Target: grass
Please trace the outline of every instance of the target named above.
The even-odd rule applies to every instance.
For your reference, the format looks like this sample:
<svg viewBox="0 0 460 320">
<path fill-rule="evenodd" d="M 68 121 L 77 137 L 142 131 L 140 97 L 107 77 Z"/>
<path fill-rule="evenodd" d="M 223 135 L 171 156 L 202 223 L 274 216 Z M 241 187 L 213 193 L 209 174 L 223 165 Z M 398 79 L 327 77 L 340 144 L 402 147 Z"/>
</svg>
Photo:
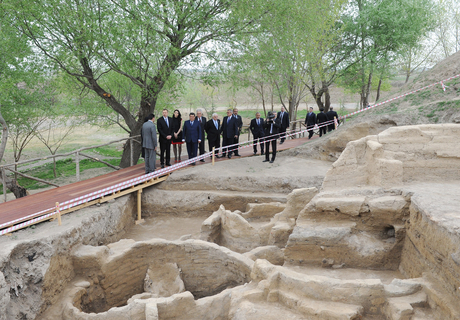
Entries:
<svg viewBox="0 0 460 320">
<path fill-rule="evenodd" d="M 89 151 L 100 154 L 103 158 L 110 157 L 115 159 L 103 159 L 107 162 L 118 167 L 122 154 L 122 150 L 118 150 L 115 146 L 105 146 L 100 148 L 90 149 Z M 76 164 L 73 158 L 68 158 L 56 161 L 56 174 L 58 178 L 65 177 L 71 177 L 76 175 Z M 51 162 L 32 169 L 23 171 L 25 174 L 51 182 L 55 179 L 53 171 L 53 163 Z M 28 190 L 34 190 L 48 187 L 48 185 L 26 178 L 18 176 L 18 183 Z M 80 173 L 83 173 L 85 170 L 106 167 L 106 165 L 97 161 L 89 159 L 82 159 L 80 162 Z M 143 163 L 143 159 L 141 157 L 138 163 Z M 0 188 L 0 194 L 3 194 L 3 188 Z"/>
</svg>

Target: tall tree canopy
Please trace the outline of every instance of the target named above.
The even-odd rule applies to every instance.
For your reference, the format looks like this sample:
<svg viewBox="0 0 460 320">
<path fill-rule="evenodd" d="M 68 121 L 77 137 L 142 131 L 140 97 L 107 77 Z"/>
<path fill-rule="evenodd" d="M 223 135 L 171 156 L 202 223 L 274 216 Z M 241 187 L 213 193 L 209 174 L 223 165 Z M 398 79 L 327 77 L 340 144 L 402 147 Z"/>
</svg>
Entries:
<svg viewBox="0 0 460 320">
<path fill-rule="evenodd" d="M 218 42 L 227 42 L 236 34 L 245 31 L 253 22 L 246 14 L 250 8 L 254 6 L 254 2 L 245 0 L 204 0 L 200 1 L 148 0 L 131 1 L 127 0 L 4 0 L 10 11 L 15 17 L 15 24 L 47 58 L 86 88 L 91 90 L 111 108 L 122 117 L 131 136 L 138 135 L 142 126 L 144 117 L 153 112 L 165 86 L 171 81 L 172 75 L 180 67 L 199 62 L 204 55 L 211 58 L 216 51 Z M 108 75 L 113 73 L 126 78 L 136 85 L 140 93 L 137 109 L 128 108 L 113 92 L 106 79 Z M 129 165 L 130 145 L 126 143 L 120 166 L 125 167 Z M 140 154 L 140 147 L 136 147 L 134 154 L 136 161 Z"/>
</svg>

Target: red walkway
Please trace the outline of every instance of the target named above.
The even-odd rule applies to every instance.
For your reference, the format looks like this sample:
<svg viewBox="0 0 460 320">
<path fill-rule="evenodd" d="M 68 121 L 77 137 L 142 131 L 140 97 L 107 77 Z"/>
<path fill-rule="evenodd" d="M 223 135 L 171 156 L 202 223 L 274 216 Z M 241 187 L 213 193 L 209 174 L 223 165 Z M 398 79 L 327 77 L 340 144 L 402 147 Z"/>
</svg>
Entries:
<svg viewBox="0 0 460 320">
<path fill-rule="evenodd" d="M 93 178 L 37 193 L 26 197 L 17 199 L 0 204 L 0 225 L 7 222 L 17 219 L 54 207 L 56 202 L 61 203 L 116 184 L 142 175 L 144 174 L 144 164 L 139 164 L 134 166 L 116 171 Z M 298 146 L 308 141 L 307 137 L 297 139 L 287 140 L 281 146 L 278 142 L 278 151 L 284 150 Z M 240 150 L 241 157 L 253 155 L 253 147 L 248 147 Z M 208 158 L 205 163 L 197 161 L 197 165 L 209 164 L 211 160 Z M 215 161 L 227 161 L 227 158 L 222 158 Z M 187 159 L 186 155 L 182 154 L 182 159 Z M 231 160 L 240 158 L 234 157 Z"/>
</svg>

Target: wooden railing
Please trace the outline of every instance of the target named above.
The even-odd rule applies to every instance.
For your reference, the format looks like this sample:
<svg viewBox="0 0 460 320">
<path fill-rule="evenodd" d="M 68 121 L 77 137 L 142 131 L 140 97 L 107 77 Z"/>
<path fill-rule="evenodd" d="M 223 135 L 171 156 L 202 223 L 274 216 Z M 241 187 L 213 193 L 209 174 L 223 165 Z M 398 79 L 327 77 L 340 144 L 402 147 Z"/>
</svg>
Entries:
<svg viewBox="0 0 460 320">
<path fill-rule="evenodd" d="M 30 163 L 42 160 L 55 159 L 55 158 L 64 157 L 75 155 L 76 171 L 76 180 L 80 182 L 80 157 L 85 157 L 104 164 L 118 171 L 120 168 L 98 158 L 82 153 L 82 151 L 93 149 L 109 145 L 127 140 L 130 144 L 130 166 L 134 165 L 134 159 L 133 148 L 134 142 L 141 143 L 140 140 L 135 140 L 141 136 L 139 135 L 131 137 L 125 138 L 98 145 L 80 148 L 66 153 L 51 155 L 43 157 L 30 159 L 7 164 L 0 165 L 0 170 L 2 177 L 2 181 L 6 182 L 6 170 L 10 171 L 23 177 L 56 187 L 60 187 L 57 184 L 22 173 L 17 170 L 12 169 L 13 165 L 16 169 L 18 165 Z M 8 201 L 7 200 L 6 189 L 6 183 L 3 183 L 3 188 L 4 202 Z"/>
</svg>

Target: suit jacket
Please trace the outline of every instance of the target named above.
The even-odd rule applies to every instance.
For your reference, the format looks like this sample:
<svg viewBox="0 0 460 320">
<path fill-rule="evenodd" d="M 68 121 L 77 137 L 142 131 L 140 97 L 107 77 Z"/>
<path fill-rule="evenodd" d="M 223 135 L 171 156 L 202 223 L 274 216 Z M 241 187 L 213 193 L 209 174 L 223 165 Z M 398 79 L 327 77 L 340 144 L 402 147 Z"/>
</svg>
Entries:
<svg viewBox="0 0 460 320">
<path fill-rule="evenodd" d="M 238 136 L 241 131 L 243 123 L 242 118 L 240 115 L 235 116 L 237 117 L 233 116 L 236 120 L 237 125 L 238 129 Z"/>
<path fill-rule="evenodd" d="M 190 120 L 185 121 L 183 128 L 183 132 L 182 139 L 186 141 L 187 142 L 193 142 L 197 143 L 199 141 L 197 140 L 202 140 L 202 132 L 201 127 L 199 121 L 195 119 L 192 125 Z"/>
<path fill-rule="evenodd" d="M 222 129 L 220 123 L 220 119 L 217 119 L 218 126 L 218 130 L 215 126 L 213 119 L 207 121 L 205 127 L 205 128 L 207 135 L 208 140 L 214 141 L 220 138 L 220 133 L 221 135 Z"/>
<path fill-rule="evenodd" d="M 172 140 L 167 140 L 166 136 L 170 135 L 172 136 L 174 132 L 173 127 L 172 118 L 170 117 L 168 117 L 169 128 L 168 125 L 166 123 L 165 119 L 162 117 L 160 117 L 157 121 L 157 125 L 159 136 L 160 141 L 170 141 Z"/>
<path fill-rule="evenodd" d="M 205 134 L 204 136 L 205 130 L 205 126 L 207 121 L 206 117 L 201 117 L 202 122 L 201 123 L 202 138 L 204 138 L 201 140 L 204 140 Z M 198 118 L 197 116 L 195 120 L 199 122 Z"/>
<path fill-rule="evenodd" d="M 264 129 L 263 125 L 264 123 L 264 119 L 262 118 L 259 119 L 260 123 L 260 125 L 257 125 L 257 119 L 253 118 L 255 119 L 252 119 L 250 125 L 250 129 L 254 137 L 263 137 L 264 135 Z"/>
<path fill-rule="evenodd" d="M 311 116 L 308 112 L 305 119 L 305 125 L 309 126 L 313 126 L 315 125 L 317 121 L 316 115 L 313 111 L 311 114 Z"/>
<path fill-rule="evenodd" d="M 281 119 L 281 112 L 278 112 L 277 114 L 277 118 L 275 119 L 280 119 L 281 123 L 281 128 L 284 129 L 289 128 L 289 122 L 290 124 L 289 118 L 289 114 L 288 112 L 284 112 L 282 120 Z"/>
<path fill-rule="evenodd" d="M 272 121 L 265 120 L 264 125 L 265 132 L 265 136 L 270 136 L 279 133 L 279 131 L 281 128 L 281 120 L 280 118 L 276 118 L 275 120 L 274 118 L 273 124 L 272 133 L 270 133 Z M 276 137 L 270 137 L 267 139 L 271 139 Z"/>
<path fill-rule="evenodd" d="M 338 115 L 336 111 L 329 110 L 326 114 L 329 120 L 334 120 L 334 117 L 336 117 L 338 122 Z M 333 123 L 332 124 L 333 126 Z"/>
<path fill-rule="evenodd" d="M 321 112 L 317 114 L 317 123 L 323 123 L 328 121 L 329 119 L 327 115 L 323 112 Z"/>
<path fill-rule="evenodd" d="M 142 139 L 143 137 L 142 143 L 142 147 L 144 148 L 151 149 L 155 149 L 157 146 L 157 138 L 156 127 L 155 125 L 152 121 L 148 121 L 143 124 L 142 129 Z"/>
<path fill-rule="evenodd" d="M 237 123 L 237 119 L 232 115 L 229 122 L 227 123 L 228 116 L 224 116 L 222 123 L 222 128 L 221 128 L 223 135 L 224 138 L 232 138 L 236 135 L 239 135 L 239 131 Z"/>
</svg>

